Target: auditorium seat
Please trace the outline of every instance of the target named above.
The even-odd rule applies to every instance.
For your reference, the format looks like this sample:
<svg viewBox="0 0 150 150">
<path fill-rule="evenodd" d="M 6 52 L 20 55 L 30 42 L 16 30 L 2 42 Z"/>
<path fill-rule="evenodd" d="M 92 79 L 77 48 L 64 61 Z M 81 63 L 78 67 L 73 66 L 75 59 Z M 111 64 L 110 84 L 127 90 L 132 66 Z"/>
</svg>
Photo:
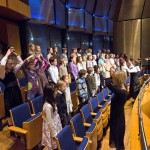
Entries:
<svg viewBox="0 0 150 150">
<path fill-rule="evenodd" d="M 85 136 L 87 136 L 91 142 L 89 146 L 90 149 L 95 150 L 97 149 L 97 130 L 96 123 L 93 122 L 90 127 L 87 128 L 87 131 L 83 124 L 82 118 L 80 113 L 77 113 L 70 121 L 71 129 L 72 127 L 73 136 L 79 138 L 77 137 L 82 138 Z"/>
<path fill-rule="evenodd" d="M 71 94 L 71 98 L 73 106 L 73 110 L 75 113 L 78 109 L 79 102 L 78 95 L 78 94 L 76 90 L 72 93 Z"/>
<path fill-rule="evenodd" d="M 100 111 L 102 114 L 102 118 L 103 128 L 105 128 L 107 126 L 108 122 L 108 114 L 107 105 L 106 104 L 100 105 L 99 106 L 98 101 L 96 97 L 92 98 L 91 98 L 89 102 L 89 104 L 91 112 L 96 113 L 98 113 Z"/>
<path fill-rule="evenodd" d="M 37 145 L 41 141 L 42 137 L 42 113 L 39 113 L 33 116 L 31 114 L 30 108 L 28 103 L 24 103 L 10 110 L 10 115 L 12 120 L 13 126 L 11 126 L 10 125 L 9 130 L 15 132 L 16 134 L 23 135 L 24 138 L 25 136 L 26 145 L 26 149 L 31 149 Z"/>
<path fill-rule="evenodd" d="M 34 114 L 38 114 L 36 113 L 42 112 L 43 102 L 43 95 L 41 95 L 31 100 L 30 101 L 32 112 Z"/>
<path fill-rule="evenodd" d="M 90 126 L 91 126 L 92 122 L 95 122 L 97 125 L 97 136 L 98 140 L 100 140 L 103 134 L 103 130 L 102 119 L 102 113 L 100 112 L 96 113 L 90 112 L 90 109 L 88 104 L 87 104 L 83 106 L 80 111 L 81 111 L 82 119 L 85 125 Z"/>
<path fill-rule="evenodd" d="M 89 147 L 89 139 L 87 137 L 81 138 L 79 138 L 73 137 L 72 133 L 71 128 L 70 126 L 65 126 L 60 132 L 57 136 L 56 139 L 57 144 L 58 148 L 58 150 L 90 150 Z M 75 141 L 77 142 L 81 142 L 80 143 L 77 148 L 77 143 L 76 145 Z"/>
<path fill-rule="evenodd" d="M 107 90 L 108 89 L 104 88 L 102 90 L 104 101 L 108 103 L 109 105 L 111 102 L 111 97 L 108 95 Z"/>
</svg>

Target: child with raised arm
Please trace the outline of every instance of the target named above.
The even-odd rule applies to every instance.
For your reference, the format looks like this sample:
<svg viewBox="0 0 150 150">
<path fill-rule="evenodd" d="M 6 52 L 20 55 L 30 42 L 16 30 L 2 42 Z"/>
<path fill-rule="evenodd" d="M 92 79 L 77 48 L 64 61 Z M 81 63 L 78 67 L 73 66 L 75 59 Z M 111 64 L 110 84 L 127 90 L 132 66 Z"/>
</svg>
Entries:
<svg viewBox="0 0 150 150">
<path fill-rule="evenodd" d="M 3 83 L 5 86 L 4 95 L 5 107 L 5 111 L 6 117 L 8 117 L 10 116 L 9 111 L 11 109 L 23 103 L 23 102 L 20 89 L 16 75 L 16 72 L 20 69 L 23 64 L 23 62 L 20 56 L 18 56 L 15 52 L 15 50 L 13 46 L 9 46 L 6 54 L 2 59 L 0 65 L 0 69 L 2 72 L 0 74 L 0 78 L 1 78 Z M 10 118 L 8 120 L 8 124 L 10 125 L 12 124 Z"/>
<path fill-rule="evenodd" d="M 32 55 L 30 56 L 25 60 L 24 59 L 24 64 L 23 68 L 27 79 L 27 100 L 30 100 L 40 95 L 41 93 L 40 87 L 38 79 L 37 71 L 38 71 L 40 66 L 38 65 L 39 66 L 35 66 L 34 60 L 35 62 L 35 56 Z"/>
</svg>

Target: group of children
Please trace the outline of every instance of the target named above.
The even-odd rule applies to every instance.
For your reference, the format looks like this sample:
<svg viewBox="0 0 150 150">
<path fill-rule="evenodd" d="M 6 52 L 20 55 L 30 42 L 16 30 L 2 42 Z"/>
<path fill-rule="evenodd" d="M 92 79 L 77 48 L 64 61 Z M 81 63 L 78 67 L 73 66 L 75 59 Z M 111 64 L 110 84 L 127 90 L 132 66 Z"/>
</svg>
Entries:
<svg viewBox="0 0 150 150">
<path fill-rule="evenodd" d="M 83 55 L 81 49 L 73 48 L 69 59 L 68 60 L 67 54 L 67 49 L 64 48 L 61 55 L 59 57 L 57 46 L 53 50 L 50 46 L 48 49 L 47 60 L 43 57 L 40 46 L 29 43 L 29 56 L 23 61 L 20 56 L 17 55 L 13 46 L 9 46 L 6 55 L 2 59 L 0 63 L 0 67 L 1 71 L 0 77 L 5 86 L 4 95 L 6 112 L 6 116 L 9 118 L 9 112 L 10 109 L 23 103 L 17 77 L 16 78 L 16 73 L 21 67 L 24 72 L 27 79 L 27 101 L 32 99 L 42 94 L 43 94 L 45 102 L 43 106 L 43 113 L 44 115 L 43 124 L 42 145 L 46 146 L 50 149 L 54 149 L 57 148 L 54 138 L 60 131 L 64 126 L 69 124 L 69 117 L 72 111 L 72 106 L 71 95 L 69 85 L 69 78 L 68 74 L 71 74 L 72 78 L 76 83 L 76 88 L 78 92 L 78 97 L 80 102 L 79 109 L 86 103 L 90 97 L 94 97 L 103 87 L 108 79 L 113 75 L 112 70 L 119 70 L 120 66 L 118 67 L 117 65 L 122 63 L 120 58 L 115 57 L 113 54 L 110 55 L 108 50 L 108 53 L 99 51 L 97 55 L 92 55 L 92 49 L 87 49 Z M 9 119 L 8 120 L 9 125 L 11 125 L 11 120 Z M 70 62 L 68 61 L 70 59 Z"/>
</svg>

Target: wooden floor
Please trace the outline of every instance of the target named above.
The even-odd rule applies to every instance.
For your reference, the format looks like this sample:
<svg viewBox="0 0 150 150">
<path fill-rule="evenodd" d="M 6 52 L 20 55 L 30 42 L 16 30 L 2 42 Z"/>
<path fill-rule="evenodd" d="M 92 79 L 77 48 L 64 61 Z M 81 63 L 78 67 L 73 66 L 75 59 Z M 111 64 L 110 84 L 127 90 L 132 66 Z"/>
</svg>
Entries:
<svg viewBox="0 0 150 150">
<path fill-rule="evenodd" d="M 10 134 L 7 126 L 5 127 L 4 128 L 2 132 L 0 132 L 0 149 L 3 150 L 23 150 L 25 149 L 24 146 L 23 142 L 20 141 L 20 139 L 13 138 Z M 124 141 L 125 145 L 125 150 L 130 150 L 130 132 L 131 122 L 131 118 L 132 108 L 131 103 L 129 100 L 126 104 L 125 108 L 125 112 L 126 128 Z M 109 133 L 110 129 L 108 128 L 105 135 L 102 140 L 101 142 L 101 146 L 100 146 L 99 150 L 115 150 L 114 148 L 110 148 L 109 145 Z M 47 150 L 47 148 L 44 148 L 44 150 Z"/>
</svg>

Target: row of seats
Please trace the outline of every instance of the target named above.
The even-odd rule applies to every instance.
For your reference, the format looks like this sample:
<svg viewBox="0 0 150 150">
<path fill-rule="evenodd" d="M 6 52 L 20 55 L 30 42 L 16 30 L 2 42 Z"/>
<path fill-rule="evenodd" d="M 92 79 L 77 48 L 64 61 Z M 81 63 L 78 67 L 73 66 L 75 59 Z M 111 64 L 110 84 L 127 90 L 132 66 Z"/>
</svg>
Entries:
<svg viewBox="0 0 150 150">
<path fill-rule="evenodd" d="M 96 149 L 97 145 L 97 140 L 99 141 L 101 138 L 103 134 L 103 128 L 107 127 L 108 122 L 110 107 L 110 103 L 109 99 L 105 100 L 104 93 L 105 92 L 107 92 L 107 89 L 104 89 L 104 90 L 96 95 L 98 96 L 91 99 L 90 98 L 89 105 L 87 104 L 81 108 L 81 114 L 77 114 L 72 118 L 70 122 L 74 139 L 81 141 L 81 137 L 82 139 L 86 134 L 88 137 L 91 144 L 89 146 L 93 148 L 91 149 Z M 13 122 L 13 126 L 9 127 L 10 131 L 13 131 L 17 133 L 22 134 L 25 136 L 26 140 L 26 148 L 28 149 L 32 148 L 38 144 L 41 140 L 42 134 L 42 113 L 43 96 L 41 95 L 31 100 L 27 103 L 22 104 L 10 110 L 11 117 Z M 86 130 L 87 128 L 87 132 L 85 132 Z M 86 126 L 86 128 L 83 127 Z"/>
</svg>

